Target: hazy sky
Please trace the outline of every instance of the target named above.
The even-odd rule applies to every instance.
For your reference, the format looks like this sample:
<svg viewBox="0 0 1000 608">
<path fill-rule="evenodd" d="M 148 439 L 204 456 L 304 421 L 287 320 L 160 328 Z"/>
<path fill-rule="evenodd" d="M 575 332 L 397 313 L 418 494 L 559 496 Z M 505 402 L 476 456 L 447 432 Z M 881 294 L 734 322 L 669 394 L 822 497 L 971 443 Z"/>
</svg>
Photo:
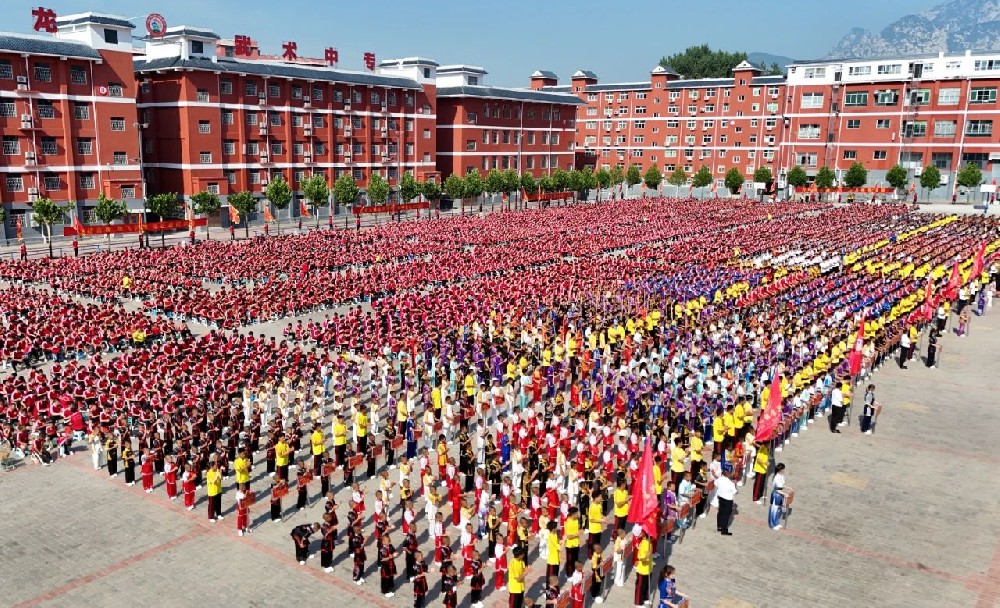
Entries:
<svg viewBox="0 0 1000 608">
<path fill-rule="evenodd" d="M 61 15 L 92 10 L 135 18 L 137 36 L 144 35 L 145 16 L 153 11 L 162 14 L 170 25 L 208 26 L 225 38 L 241 32 L 259 40 L 265 53 L 280 54 L 282 41 L 296 41 L 300 55 L 320 56 L 327 45 L 338 48 L 341 68 L 363 69 L 363 52 L 372 50 L 379 59 L 416 55 L 432 58 L 442 64 L 464 63 L 482 66 L 489 72 L 486 83 L 503 86 L 527 86 L 529 73 L 539 68 L 556 72 L 564 84 L 576 69 L 594 70 L 602 82 L 643 80 L 661 57 L 702 42 L 728 50 L 760 51 L 803 59 L 823 57 L 851 27 L 859 26 L 876 31 L 900 17 L 939 4 L 944 0 L 841 0 L 837 2 L 778 0 L 704 0 L 697 2 L 634 0 L 618 2 L 587 0 L 508 0 L 504 2 L 441 0 L 329 0 L 321 2 L 298 0 L 0 0 L 0 29 L 16 32 L 32 32 L 31 8 L 41 2 Z"/>
</svg>

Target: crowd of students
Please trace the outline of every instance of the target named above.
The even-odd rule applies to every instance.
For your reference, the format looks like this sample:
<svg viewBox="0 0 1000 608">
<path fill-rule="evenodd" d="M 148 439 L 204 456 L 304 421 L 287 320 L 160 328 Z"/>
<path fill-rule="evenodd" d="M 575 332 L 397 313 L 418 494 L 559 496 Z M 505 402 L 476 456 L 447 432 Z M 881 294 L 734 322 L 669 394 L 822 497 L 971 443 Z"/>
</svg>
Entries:
<svg viewBox="0 0 1000 608">
<path fill-rule="evenodd" d="M 635 563 L 635 605 L 682 603 L 670 565 L 652 582 L 660 542 L 627 523 L 633 478 L 646 440 L 656 449 L 656 489 L 665 532 L 674 533 L 717 504 L 717 531 L 727 535 L 735 485 L 753 475 L 752 500 L 763 500 L 776 452 L 814 418 L 849 404 L 853 383 L 900 349 L 902 362 L 921 335 L 939 341 L 937 317 L 974 300 L 986 306 L 997 286 L 998 224 L 989 218 L 921 215 L 893 206 L 762 205 L 751 201 L 702 202 L 640 199 L 604 204 L 394 225 L 352 235 L 334 232 L 89 257 L 37 267 L 13 262 L 0 269 L 0 276 L 113 299 L 121 295 L 121 274 L 128 271 L 130 297 L 146 298 L 151 308 L 228 327 L 334 306 L 315 321 L 291 320 L 281 339 L 215 328 L 200 337 L 176 331 L 142 349 L 55 363 L 49 370 L 7 375 L 0 384 L 0 433 L 14 444 L 28 446 L 63 433 L 87 434 L 96 465 L 152 493 L 158 473 L 168 496 L 193 509 L 203 485 L 210 520 L 225 517 L 224 480 L 235 475 L 236 526 L 240 535 L 252 530 L 251 507 L 268 496 L 271 521 L 283 520 L 285 494 L 295 488 L 297 509 L 325 497 L 322 521 L 293 527 L 297 562 L 306 563 L 317 533 L 321 568 L 332 570 L 337 543 L 343 544 L 354 582 L 363 584 L 372 550 L 386 597 L 397 593 L 399 555 L 418 608 L 434 589 L 450 607 L 466 582 L 474 607 L 492 590 L 509 592 L 514 608 L 524 605 L 536 581 L 547 604 L 599 602 Z M 780 407 L 777 426 L 763 442 L 754 436 L 760 411 Z M 859 332 L 863 337 L 860 372 L 849 363 Z M 526 569 L 536 561 L 545 563 L 545 577 Z"/>
</svg>

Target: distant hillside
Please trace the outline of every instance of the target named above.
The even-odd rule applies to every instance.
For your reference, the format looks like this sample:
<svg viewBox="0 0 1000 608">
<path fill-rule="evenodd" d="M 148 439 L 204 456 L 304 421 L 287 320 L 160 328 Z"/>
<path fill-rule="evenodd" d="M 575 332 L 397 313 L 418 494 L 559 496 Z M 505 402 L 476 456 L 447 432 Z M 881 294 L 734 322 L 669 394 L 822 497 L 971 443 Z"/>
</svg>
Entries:
<svg viewBox="0 0 1000 608">
<path fill-rule="evenodd" d="M 768 67 L 775 63 L 786 72 L 788 64 L 795 62 L 792 58 L 785 56 L 761 52 L 752 52 L 748 54 L 748 61 L 759 67 Z"/>
<path fill-rule="evenodd" d="M 950 0 L 920 13 L 906 15 L 876 33 L 860 28 L 854 28 L 828 53 L 827 58 L 870 58 L 883 56 L 942 52 L 960 53 L 966 50 L 992 50 L 1000 48 L 1000 0 Z"/>
</svg>

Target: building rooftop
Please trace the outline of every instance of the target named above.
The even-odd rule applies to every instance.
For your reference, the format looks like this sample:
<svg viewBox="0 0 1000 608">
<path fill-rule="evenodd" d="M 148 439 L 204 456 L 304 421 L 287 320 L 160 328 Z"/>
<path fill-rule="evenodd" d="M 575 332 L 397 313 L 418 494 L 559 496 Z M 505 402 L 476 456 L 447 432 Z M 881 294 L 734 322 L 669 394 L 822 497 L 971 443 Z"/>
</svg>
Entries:
<svg viewBox="0 0 1000 608">
<path fill-rule="evenodd" d="M 579 70 L 573 74 L 570 78 L 584 78 L 589 79 L 598 80 L 597 76 L 594 72 L 587 70 Z"/>
<path fill-rule="evenodd" d="M 169 57 L 150 60 L 140 57 L 135 59 L 135 71 L 140 72 L 192 69 L 254 75 L 265 77 L 275 77 L 365 85 L 373 85 L 420 90 L 422 86 L 413 79 L 336 69 L 325 66 L 310 66 L 260 60 L 242 61 L 231 58 L 194 58 L 184 60 L 179 57 Z"/>
<path fill-rule="evenodd" d="M 668 66 L 658 65 L 651 70 L 651 74 L 662 74 L 669 75 L 680 76 L 680 74 L 672 68 Z"/>
<path fill-rule="evenodd" d="M 135 29 L 136 25 L 129 20 L 118 15 L 107 14 L 95 12 L 81 13 L 59 16 L 56 19 L 57 26 L 66 26 L 90 23 L 100 25 L 104 25 L 131 29 Z"/>
<path fill-rule="evenodd" d="M 734 85 L 735 79 L 731 78 L 712 78 L 688 80 L 678 80 L 667 82 L 666 89 L 704 88 L 711 87 L 726 87 Z M 652 89 L 651 82 L 628 82 L 626 83 L 608 83 L 587 85 L 582 92 L 593 93 L 623 91 L 647 91 Z M 775 76 L 755 76 L 751 81 L 751 85 L 768 85 L 781 84 L 785 83 L 785 77 L 781 75 Z M 541 91 L 556 93 L 573 92 L 572 86 L 568 85 L 542 87 Z"/>
<path fill-rule="evenodd" d="M 575 105 L 584 104 L 579 98 L 572 94 L 552 92 L 547 88 L 541 91 L 537 90 L 479 86 L 452 86 L 437 88 L 437 98 L 462 97 L 471 97 L 552 103 Z"/>
<path fill-rule="evenodd" d="M 411 66 L 415 65 L 436 67 L 440 66 L 437 62 L 431 59 L 418 57 L 407 57 L 405 58 L 393 58 L 381 60 L 378 65 L 381 67 L 394 67 Z"/>
<path fill-rule="evenodd" d="M 143 40 L 160 40 L 183 36 L 213 40 L 221 40 L 220 36 L 210 29 L 194 27 L 183 25 L 178 26 L 168 27 L 164 32 L 163 36 L 156 38 L 149 36 L 144 37 Z"/>
<path fill-rule="evenodd" d="M 558 76 L 554 72 L 546 70 L 535 70 L 530 76 L 530 78 L 536 78 L 553 79 L 558 80 Z"/>
<path fill-rule="evenodd" d="M 103 59 L 98 51 L 84 44 L 62 40 L 49 36 L 0 32 L 0 52 L 9 52 L 22 54 L 43 55 L 58 57 L 70 57 L 94 60 L 99 60 Z"/>
<path fill-rule="evenodd" d="M 459 73 L 469 73 L 483 75 L 487 75 L 488 73 L 484 67 L 460 64 L 453 64 L 451 65 L 439 66 L 437 70 L 437 74 L 442 75 L 442 74 Z"/>
<path fill-rule="evenodd" d="M 813 65 L 818 64 L 859 63 L 865 62 L 870 63 L 890 61 L 917 60 L 925 59 L 952 58 L 964 57 L 967 53 L 973 56 L 994 56 L 1000 54 L 1000 49 L 994 50 L 974 50 L 963 53 L 951 53 L 947 52 L 939 53 L 919 53 L 866 58 L 825 58 L 809 60 L 797 60 L 790 63 L 789 66 Z"/>
</svg>

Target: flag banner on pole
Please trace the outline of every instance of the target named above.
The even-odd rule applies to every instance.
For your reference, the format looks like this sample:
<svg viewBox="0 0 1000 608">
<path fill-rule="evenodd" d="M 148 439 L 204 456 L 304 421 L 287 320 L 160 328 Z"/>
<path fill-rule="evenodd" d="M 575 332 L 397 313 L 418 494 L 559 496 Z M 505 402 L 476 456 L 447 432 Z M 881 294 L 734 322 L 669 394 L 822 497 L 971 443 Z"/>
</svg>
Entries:
<svg viewBox="0 0 1000 608">
<path fill-rule="evenodd" d="M 760 441 L 769 441 L 774 435 L 782 414 L 782 397 L 779 372 L 775 370 L 769 390 L 769 394 L 766 408 L 759 417 L 754 435 L 755 440 Z"/>
<path fill-rule="evenodd" d="M 235 225 L 240 223 L 240 215 L 237 209 L 230 205 L 229 208 L 229 215 L 231 224 Z"/>
<path fill-rule="evenodd" d="M 265 204 L 263 212 L 265 222 L 273 222 L 275 218 L 272 213 L 269 204 Z"/>
<path fill-rule="evenodd" d="M 961 283 L 961 274 L 960 263 L 956 261 L 955 265 L 953 267 L 949 280 L 944 289 L 943 292 L 944 297 L 950 300 L 954 300 L 958 295 L 959 290 Z"/>
<path fill-rule="evenodd" d="M 631 489 L 631 495 L 627 519 L 629 523 L 640 525 L 644 532 L 652 538 L 656 538 L 658 534 L 658 505 L 653 467 L 653 460 L 649 439 L 644 440 L 644 450 Z"/>
<path fill-rule="evenodd" d="M 849 371 L 854 377 L 860 373 L 862 362 L 862 355 L 864 340 L 866 321 L 866 315 L 863 314 L 849 358 Z"/>
<path fill-rule="evenodd" d="M 311 216 L 307 207 L 304 201 L 300 200 L 300 215 L 306 218 L 310 218 Z"/>
</svg>

